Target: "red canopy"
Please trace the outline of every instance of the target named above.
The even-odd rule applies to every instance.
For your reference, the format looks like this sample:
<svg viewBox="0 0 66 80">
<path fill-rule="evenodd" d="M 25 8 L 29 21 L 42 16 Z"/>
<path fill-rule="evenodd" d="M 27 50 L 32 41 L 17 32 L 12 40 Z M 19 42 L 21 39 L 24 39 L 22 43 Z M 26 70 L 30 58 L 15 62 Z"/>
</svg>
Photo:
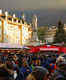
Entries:
<svg viewBox="0 0 66 80">
<path fill-rule="evenodd" d="M 60 47 L 53 46 L 49 46 L 45 45 L 46 46 L 41 46 L 40 49 L 40 51 L 59 51 L 60 49 Z"/>
<path fill-rule="evenodd" d="M 37 47 L 31 47 L 31 50 L 30 48 L 29 53 L 35 53 L 39 52 L 39 48 Z"/>
<path fill-rule="evenodd" d="M 43 45 L 45 46 L 41 46 L 31 47 L 32 48 L 28 51 L 31 53 L 36 53 L 40 51 L 57 51 L 58 53 L 61 52 L 61 47 L 54 46 L 50 45 Z"/>
</svg>

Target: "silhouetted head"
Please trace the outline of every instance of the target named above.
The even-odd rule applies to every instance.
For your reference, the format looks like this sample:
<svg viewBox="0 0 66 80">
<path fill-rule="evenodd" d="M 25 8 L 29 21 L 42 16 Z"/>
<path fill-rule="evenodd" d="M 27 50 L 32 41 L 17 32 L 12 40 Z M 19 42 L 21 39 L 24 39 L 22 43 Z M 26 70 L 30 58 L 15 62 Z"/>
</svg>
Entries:
<svg viewBox="0 0 66 80">
<path fill-rule="evenodd" d="M 27 80 L 48 80 L 48 70 L 42 67 L 37 66 L 27 78 Z"/>
<path fill-rule="evenodd" d="M 3 68 L 0 68 L 0 80 L 9 80 L 9 74 L 7 70 Z"/>
</svg>

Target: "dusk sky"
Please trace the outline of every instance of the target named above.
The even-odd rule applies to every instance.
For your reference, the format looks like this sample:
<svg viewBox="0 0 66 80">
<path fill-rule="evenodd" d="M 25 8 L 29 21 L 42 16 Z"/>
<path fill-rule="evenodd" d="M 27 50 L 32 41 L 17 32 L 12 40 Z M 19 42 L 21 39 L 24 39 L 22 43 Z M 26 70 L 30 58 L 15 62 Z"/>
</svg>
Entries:
<svg viewBox="0 0 66 80">
<path fill-rule="evenodd" d="M 51 8 L 58 9 L 66 9 L 66 0 L 0 0 L 0 8 L 15 8 L 28 9 L 49 9 L 47 8 L 53 9 Z"/>
</svg>

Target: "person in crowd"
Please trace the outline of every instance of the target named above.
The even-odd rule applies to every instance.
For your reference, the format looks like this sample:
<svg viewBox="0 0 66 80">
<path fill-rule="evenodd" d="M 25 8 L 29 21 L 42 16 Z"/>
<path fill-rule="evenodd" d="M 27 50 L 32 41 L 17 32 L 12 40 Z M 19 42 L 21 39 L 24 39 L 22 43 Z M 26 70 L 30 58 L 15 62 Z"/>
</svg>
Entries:
<svg viewBox="0 0 66 80">
<path fill-rule="evenodd" d="M 54 73 L 51 79 L 52 80 L 66 80 L 66 62 L 64 58 L 64 57 L 59 56 L 56 62 L 57 64 L 57 68 Z"/>
<path fill-rule="evenodd" d="M 19 80 L 26 80 L 24 79 L 29 80 L 49 80 L 47 79 L 54 80 L 66 80 L 66 62 L 65 58 L 60 56 L 61 55 L 57 55 L 54 53 L 53 55 L 52 53 L 48 54 L 48 52 L 45 54 L 31 54 L 33 55 L 29 54 L 21 54 L 23 55 L 19 54 L 18 55 L 16 54 L 12 54 L 14 55 L 8 54 L 8 56 L 6 56 L 6 60 L 3 60 L 3 56 L 0 56 L 0 72 L 1 70 L 0 75 L 1 73 L 2 72 L 3 72 L 4 69 L 4 72 L 8 72 L 6 73 L 10 76 L 7 78 L 3 78 L 0 76 L 0 80 L 2 79 L 2 80 L 6 79 L 4 80 L 10 80 L 10 79 L 14 80 L 12 79 Z M 2 74 L 2 76 L 6 74 L 4 73 L 5 74 Z M 49 71 L 49 75 L 48 77 L 48 73 Z"/>
<path fill-rule="evenodd" d="M 27 62 L 26 59 L 24 59 L 21 70 L 23 72 L 25 79 L 27 75 L 32 72 L 32 69 Z"/>
<path fill-rule="evenodd" d="M 2 66 L 1 68 L 0 66 L 0 80 L 12 80 L 14 79 L 10 77 L 10 73 L 7 68 L 4 67 L 6 66 Z"/>
<path fill-rule="evenodd" d="M 32 73 L 27 76 L 26 80 L 48 80 L 49 78 L 48 79 L 48 74 L 49 74 L 47 69 L 39 66 L 35 67 L 35 68 L 32 72 Z"/>
<path fill-rule="evenodd" d="M 9 80 L 9 76 L 8 78 L 9 75 L 8 72 L 4 69 L 0 68 L 0 80 Z"/>
</svg>

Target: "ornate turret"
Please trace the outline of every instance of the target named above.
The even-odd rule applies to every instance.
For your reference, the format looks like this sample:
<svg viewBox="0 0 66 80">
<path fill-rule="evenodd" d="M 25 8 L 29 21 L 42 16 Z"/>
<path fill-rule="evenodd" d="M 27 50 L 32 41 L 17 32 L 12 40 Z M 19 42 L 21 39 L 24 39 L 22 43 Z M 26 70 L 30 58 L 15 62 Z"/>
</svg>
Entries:
<svg viewBox="0 0 66 80">
<path fill-rule="evenodd" d="M 8 12 L 6 10 L 5 12 L 5 16 L 7 17 L 8 16 Z"/>
<path fill-rule="evenodd" d="M 26 20 L 26 16 L 23 12 L 22 17 L 23 24 Z"/>
<path fill-rule="evenodd" d="M 17 15 L 13 14 L 13 18 L 17 17 L 15 16 Z"/>
</svg>

